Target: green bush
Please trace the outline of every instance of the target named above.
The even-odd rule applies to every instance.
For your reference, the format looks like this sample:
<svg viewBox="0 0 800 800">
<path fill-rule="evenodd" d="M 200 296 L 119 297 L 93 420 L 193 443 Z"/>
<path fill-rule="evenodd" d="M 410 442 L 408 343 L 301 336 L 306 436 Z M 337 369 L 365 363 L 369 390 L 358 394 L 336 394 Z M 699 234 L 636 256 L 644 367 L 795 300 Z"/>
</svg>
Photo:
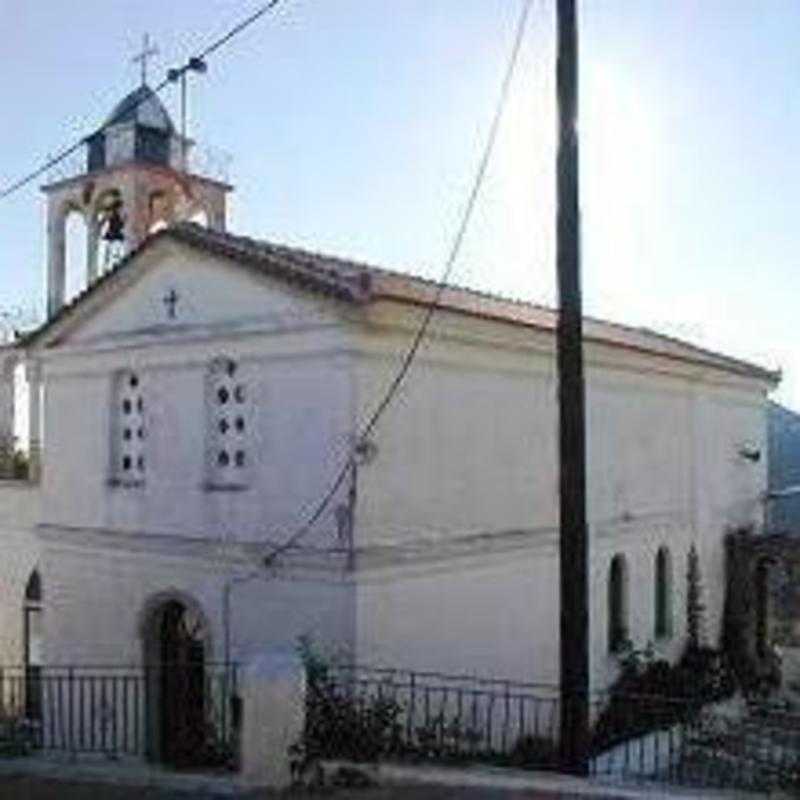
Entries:
<svg viewBox="0 0 800 800">
<path fill-rule="evenodd" d="M 27 480 L 29 476 L 29 457 L 25 452 L 14 447 L 13 442 L 0 438 L 0 479 Z"/>
<path fill-rule="evenodd" d="M 391 696 L 391 686 L 387 681 L 385 694 L 363 696 L 358 694 L 356 683 L 337 682 L 332 679 L 330 665 L 305 639 L 300 645 L 300 654 L 305 664 L 307 677 L 306 722 L 302 740 L 292 746 L 291 753 L 296 770 L 301 772 L 309 764 L 320 759 L 343 759 L 357 761 L 373 761 L 401 748 L 401 727 L 398 721 L 403 708 Z"/>
<path fill-rule="evenodd" d="M 554 769 L 560 767 L 560 756 L 557 744 L 546 737 L 529 735 L 525 735 L 518 739 L 507 759 L 507 765 L 517 767 L 539 769 Z"/>
<path fill-rule="evenodd" d="M 610 690 L 608 701 L 599 716 L 593 732 L 593 750 L 599 751 L 626 740 L 693 718 L 705 704 L 729 697 L 735 690 L 737 684 L 725 654 L 708 647 L 688 647 L 678 664 L 670 665 L 666 660 L 654 658 L 651 650 L 635 651 L 630 646 L 623 660 L 620 677 Z"/>
</svg>

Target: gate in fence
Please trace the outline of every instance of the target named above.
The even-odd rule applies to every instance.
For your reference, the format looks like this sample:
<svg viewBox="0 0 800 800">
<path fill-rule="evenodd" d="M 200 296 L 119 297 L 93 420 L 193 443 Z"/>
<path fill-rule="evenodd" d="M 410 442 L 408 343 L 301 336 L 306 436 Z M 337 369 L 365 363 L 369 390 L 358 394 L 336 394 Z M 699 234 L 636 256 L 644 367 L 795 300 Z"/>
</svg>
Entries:
<svg viewBox="0 0 800 800">
<path fill-rule="evenodd" d="M 129 756 L 164 762 L 177 766 L 235 766 L 238 756 L 239 702 L 236 665 L 192 663 L 167 664 L 150 667 L 98 667 L 76 666 L 40 667 L 33 673 L 25 667 L 0 667 L 0 740 L 8 747 L 79 754 L 98 753 L 114 758 Z"/>
</svg>

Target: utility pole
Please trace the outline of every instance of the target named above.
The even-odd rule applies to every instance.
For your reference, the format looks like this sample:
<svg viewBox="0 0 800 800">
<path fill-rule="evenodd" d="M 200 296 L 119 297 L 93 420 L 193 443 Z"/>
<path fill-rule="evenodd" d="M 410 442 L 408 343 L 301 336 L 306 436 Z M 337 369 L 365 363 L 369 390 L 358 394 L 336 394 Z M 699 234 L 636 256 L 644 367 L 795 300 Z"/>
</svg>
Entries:
<svg viewBox="0 0 800 800">
<path fill-rule="evenodd" d="M 587 770 L 589 665 L 588 542 L 586 515 L 585 394 L 583 360 L 582 304 L 580 282 L 580 228 L 578 134 L 578 38 L 575 0 L 557 0 L 557 91 L 558 115 L 557 192 L 557 265 L 559 310 L 557 334 L 560 466 L 560 665 L 562 758 L 565 769 L 576 774 L 585 774 Z"/>
</svg>

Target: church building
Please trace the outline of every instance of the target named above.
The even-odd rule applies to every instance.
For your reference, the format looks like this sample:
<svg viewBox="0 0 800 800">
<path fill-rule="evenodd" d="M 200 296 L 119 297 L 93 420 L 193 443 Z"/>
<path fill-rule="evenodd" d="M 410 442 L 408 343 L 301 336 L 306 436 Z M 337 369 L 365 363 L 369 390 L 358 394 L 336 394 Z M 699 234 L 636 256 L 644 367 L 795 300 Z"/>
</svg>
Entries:
<svg viewBox="0 0 800 800">
<path fill-rule="evenodd" d="M 447 287 L 407 380 L 367 441 L 359 433 L 394 377 L 437 287 L 422 278 L 227 232 L 226 198 L 232 186 L 191 171 L 191 142 L 180 135 L 157 96 L 144 84 L 120 103 L 87 145 L 83 171 L 43 188 L 47 201 L 47 320 L 1 350 L 0 424 L 6 437 L 27 420 L 28 476 L 0 481 L 0 663 L 24 667 L 28 682 L 41 668 L 90 665 L 149 670 L 189 658 L 208 666 L 245 661 L 269 649 L 294 647 L 300 636 L 357 663 L 557 684 L 559 676 L 558 463 L 555 311 L 456 287 Z M 587 318 L 585 323 L 592 688 L 604 689 L 617 673 L 619 651 L 626 639 L 675 659 L 685 644 L 687 557 L 693 545 L 699 554 L 709 643 L 718 642 L 724 597 L 724 537 L 732 528 L 761 525 L 767 476 L 766 406 L 779 374 L 654 332 Z M 65 219 L 76 211 L 87 221 L 85 288 L 73 298 L 66 297 Z M 24 371 L 25 406 L 13 385 Z M 160 703 L 175 702 L 161 681 Z"/>
</svg>

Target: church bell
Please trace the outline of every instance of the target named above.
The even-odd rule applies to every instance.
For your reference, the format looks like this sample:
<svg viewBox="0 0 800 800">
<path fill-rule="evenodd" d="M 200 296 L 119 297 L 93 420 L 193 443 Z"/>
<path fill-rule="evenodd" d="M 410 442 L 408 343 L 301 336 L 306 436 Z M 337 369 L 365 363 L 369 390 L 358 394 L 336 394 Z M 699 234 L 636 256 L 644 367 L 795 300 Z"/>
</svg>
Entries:
<svg viewBox="0 0 800 800">
<path fill-rule="evenodd" d="M 121 213 L 122 201 L 117 199 L 107 209 L 103 223 L 102 239 L 107 242 L 120 242 L 124 241 L 124 230 L 125 220 Z"/>
</svg>

